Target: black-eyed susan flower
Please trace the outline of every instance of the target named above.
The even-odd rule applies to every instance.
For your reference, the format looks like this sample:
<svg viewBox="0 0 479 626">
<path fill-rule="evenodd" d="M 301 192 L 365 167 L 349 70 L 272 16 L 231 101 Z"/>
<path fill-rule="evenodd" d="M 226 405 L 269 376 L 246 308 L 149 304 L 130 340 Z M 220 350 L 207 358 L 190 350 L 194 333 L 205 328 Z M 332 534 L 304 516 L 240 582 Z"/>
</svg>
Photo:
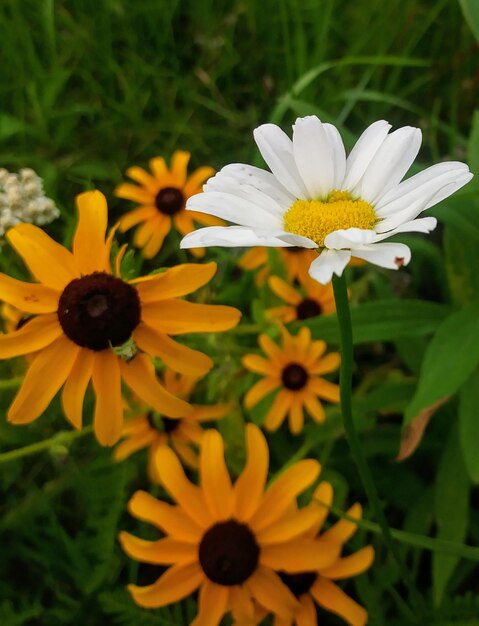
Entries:
<svg viewBox="0 0 479 626">
<path fill-rule="evenodd" d="M 151 523 L 167 535 L 156 541 L 146 541 L 126 533 L 120 533 L 121 544 L 129 556 L 145 563 L 169 566 L 154 584 L 145 587 L 130 585 L 129 589 L 136 603 L 144 607 L 161 607 L 185 598 L 199 588 L 199 613 L 190 626 L 217 626 L 228 611 L 242 624 L 254 617 L 253 600 L 284 619 L 291 619 L 299 603 L 274 570 L 292 573 L 330 566 L 337 560 L 338 546 L 327 541 L 307 539 L 304 535 L 322 517 L 319 507 L 313 503 L 298 511 L 295 505 L 297 496 L 316 480 L 320 470 L 319 464 L 313 460 L 300 461 L 286 470 L 265 490 L 268 468 L 268 450 L 265 438 L 256 426 L 249 424 L 246 430 L 248 454 L 244 470 L 233 485 L 225 465 L 222 439 L 217 431 L 209 430 L 203 435 L 200 457 L 200 487 L 193 485 L 186 477 L 179 461 L 171 449 L 163 447 L 158 450 L 155 460 L 161 482 L 168 493 L 179 504 L 172 505 L 157 500 L 145 492 L 136 492 L 129 504 L 129 511 L 140 520 Z"/>
<path fill-rule="evenodd" d="M 276 276 L 271 276 L 268 281 L 268 285 L 273 292 L 285 302 L 286 304 L 266 310 L 266 314 L 269 319 L 276 320 L 284 323 L 288 323 L 297 320 L 304 320 L 321 315 L 325 315 L 333 312 L 336 310 L 332 283 L 322 285 L 309 277 L 305 277 L 303 284 L 304 289 L 300 290 L 296 289 L 282 279 Z"/>
<path fill-rule="evenodd" d="M 127 421 L 123 428 L 122 434 L 125 439 L 116 447 L 114 455 L 116 460 L 121 461 L 140 449 L 148 448 L 149 472 L 152 479 L 157 481 L 154 459 L 158 447 L 164 445 L 171 445 L 183 462 L 194 469 L 198 467 L 198 457 L 195 447 L 199 446 L 203 432 L 202 423 L 220 419 L 226 415 L 231 408 L 230 404 L 204 405 L 191 404 L 192 409 L 185 417 L 166 417 L 148 410 L 143 414 Z M 165 389 L 173 395 L 188 401 L 195 388 L 198 378 L 176 373 L 167 367 L 162 377 Z"/>
<path fill-rule="evenodd" d="M 357 524 L 349 519 L 340 520 L 322 533 L 322 527 L 333 499 L 333 487 L 327 482 L 323 482 L 317 488 L 313 497 L 316 502 L 321 503 L 323 510 L 322 514 L 314 526 L 305 534 L 309 538 L 315 537 L 321 541 L 326 540 L 338 546 L 338 557 L 333 564 L 293 574 L 279 572 L 280 578 L 298 600 L 298 607 L 290 619 L 274 618 L 273 626 L 317 626 L 322 623 L 321 612 L 325 610 L 336 614 L 351 626 L 364 626 L 367 622 L 368 616 L 366 610 L 344 592 L 334 581 L 348 579 L 364 572 L 370 567 L 374 559 L 374 548 L 367 546 L 347 556 L 340 556 L 344 546 L 357 529 Z M 360 504 L 356 503 L 347 512 L 348 518 L 361 519 L 362 509 Z M 255 624 L 259 624 L 269 612 L 263 608 L 255 606 Z M 320 608 L 318 616 L 315 604 Z M 234 626 L 242 626 L 239 622 Z"/>
<path fill-rule="evenodd" d="M 317 256 L 317 253 L 313 250 L 297 247 L 288 247 L 286 248 L 278 248 L 278 252 L 283 263 L 286 269 L 288 279 L 291 283 L 296 280 L 302 282 L 308 274 L 308 269 Z M 270 275 L 270 269 L 268 261 L 268 253 L 266 248 L 262 247 L 255 247 L 243 254 L 238 263 L 241 268 L 248 271 L 259 270 L 256 275 L 256 283 L 261 286 Z"/>
<path fill-rule="evenodd" d="M 180 234 L 185 235 L 195 229 L 194 221 L 207 226 L 225 224 L 220 219 L 200 213 L 185 212 L 185 204 L 189 197 L 202 191 L 202 185 L 214 172 L 213 168 L 204 166 L 197 169 L 189 176 L 186 175 L 191 153 L 184 151 L 176 151 L 173 155 L 170 169 L 162 157 L 156 157 L 150 160 L 151 173 L 137 166 L 130 167 L 125 174 L 139 184 L 123 183 L 116 188 L 115 193 L 118 197 L 138 203 L 138 207 L 122 216 L 119 221 L 121 232 L 138 225 L 134 238 L 135 247 L 141 248 L 146 258 L 153 258 L 159 251 L 167 234 L 173 225 Z M 196 257 L 204 256 L 204 250 L 199 248 L 191 251 Z"/>
<path fill-rule="evenodd" d="M 104 195 L 95 190 L 78 196 L 79 221 L 74 235 L 72 252 L 57 243 L 39 228 L 30 224 L 21 224 L 8 231 L 7 239 L 24 261 L 38 283 L 26 283 L 0 273 L 0 299 L 32 316 L 20 329 L 0 336 L 0 359 L 35 353 L 19 392 L 8 410 L 8 421 L 18 424 L 29 423 L 42 414 L 58 391 L 63 387 L 62 402 L 65 416 L 74 427 L 81 428 L 83 399 L 90 380 L 96 397 L 94 428 L 98 441 L 104 445 L 113 445 L 121 435 L 123 416 L 121 385 L 122 379 L 142 401 L 169 417 L 185 416 L 191 409 L 190 405 L 166 391 L 157 380 L 151 357 L 159 357 L 174 370 L 202 376 L 212 366 L 209 356 L 174 342 L 169 336 L 183 333 L 226 330 L 238 324 L 239 312 L 229 307 L 196 304 L 177 299 L 207 283 L 215 272 L 215 264 L 177 266 L 159 274 L 127 281 L 119 277 L 119 261 L 117 257 L 115 274 L 110 270 L 110 254 L 113 232 L 105 239 L 107 224 L 107 205 Z"/>
<path fill-rule="evenodd" d="M 277 390 L 275 398 L 264 420 L 264 427 L 272 432 L 278 429 L 287 416 L 291 432 L 296 434 L 302 430 L 304 421 L 304 408 L 316 422 L 323 422 L 325 418 L 324 409 L 319 399 L 335 403 L 339 402 L 339 386 L 321 377 L 321 375 L 333 372 L 339 367 L 340 357 L 338 353 L 325 354 L 327 347 L 323 340 L 312 340 L 310 330 L 304 326 L 295 337 L 284 328 L 281 329 L 282 337 L 282 346 L 277 345 L 268 335 L 262 334 L 259 338 L 259 344 L 267 358 L 254 354 L 249 354 L 243 357 L 243 365 L 249 370 L 264 376 L 247 393 L 244 400 L 246 408 L 252 408 L 267 395 Z"/>
<path fill-rule="evenodd" d="M 421 144 L 421 132 L 419 128 L 405 127 L 388 134 L 391 127 L 386 121 L 377 121 L 366 129 L 347 158 L 340 134 L 333 125 L 323 123 L 314 115 L 296 119 L 292 140 L 275 124 L 265 124 L 255 129 L 254 136 L 259 149 L 271 172 L 241 164 L 228 165 L 205 185 L 204 192 L 190 199 L 186 208 L 225 219 L 235 226 L 203 228 L 186 236 L 180 245 L 184 248 L 203 246 L 296 246 L 316 250 L 319 254 L 309 269 L 311 276 L 323 284 L 329 282 L 334 274 L 341 275 L 352 255 L 385 268 L 397 269 L 407 264 L 412 256 L 409 247 L 402 243 L 382 243 L 385 239 L 406 232 L 429 232 L 436 227 L 436 219 L 432 217 L 417 218 L 425 211 L 464 186 L 472 177 L 466 164 L 458 162 L 442 162 L 402 181 L 417 155 Z"/>
</svg>

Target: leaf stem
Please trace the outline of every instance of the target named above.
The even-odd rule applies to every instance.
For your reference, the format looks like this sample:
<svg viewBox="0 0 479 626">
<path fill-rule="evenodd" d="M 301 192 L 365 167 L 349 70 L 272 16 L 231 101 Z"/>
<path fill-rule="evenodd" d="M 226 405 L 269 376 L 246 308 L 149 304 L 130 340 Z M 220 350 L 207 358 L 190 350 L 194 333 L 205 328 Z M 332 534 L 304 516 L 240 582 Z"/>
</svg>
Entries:
<svg viewBox="0 0 479 626">
<path fill-rule="evenodd" d="M 424 603 L 413 582 L 389 527 L 372 474 L 368 465 L 353 419 L 351 398 L 352 394 L 353 348 L 353 339 L 346 278 L 343 272 L 343 276 L 333 276 L 333 285 L 340 335 L 341 360 L 340 373 L 340 395 L 343 423 L 352 456 L 356 464 L 374 515 L 382 532 L 385 543 L 397 564 L 404 581 L 409 589 L 414 604 L 424 612 Z"/>
<path fill-rule="evenodd" d="M 63 431 L 54 435 L 51 438 L 38 442 L 0 454 L 0 464 L 35 454 L 57 445 L 66 445 L 74 440 L 89 434 L 93 431 L 93 426 L 88 426 L 79 431 Z"/>
</svg>

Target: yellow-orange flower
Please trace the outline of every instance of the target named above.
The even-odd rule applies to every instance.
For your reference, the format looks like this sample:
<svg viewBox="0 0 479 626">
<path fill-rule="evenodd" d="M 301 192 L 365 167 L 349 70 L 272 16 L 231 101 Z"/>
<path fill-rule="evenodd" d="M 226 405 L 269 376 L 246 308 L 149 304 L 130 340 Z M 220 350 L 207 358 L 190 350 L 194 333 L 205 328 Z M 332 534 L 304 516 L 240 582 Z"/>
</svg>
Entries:
<svg viewBox="0 0 479 626">
<path fill-rule="evenodd" d="M 276 248 L 286 268 L 288 278 L 290 282 L 297 280 L 302 283 L 308 275 L 309 266 L 318 256 L 316 251 L 303 248 L 290 247 Z M 256 276 L 256 283 L 260 286 L 265 282 L 270 275 L 271 269 L 269 264 L 268 249 L 264 247 L 254 247 L 242 255 L 238 263 L 241 268 L 248 271 L 259 270 Z"/>
<path fill-rule="evenodd" d="M 246 431 L 248 453 L 245 468 L 233 485 L 225 465 L 222 439 L 217 431 L 209 430 L 203 435 L 200 457 L 200 487 L 193 485 L 186 477 L 179 461 L 171 449 L 164 446 L 158 450 L 155 459 L 162 484 L 177 505 L 161 502 L 144 492 L 137 492 L 130 501 L 129 510 L 134 516 L 159 528 L 166 536 L 156 541 L 146 541 L 124 532 L 120 534 L 121 545 L 130 557 L 146 563 L 169 566 L 156 582 L 148 586 L 129 585 L 135 603 L 148 608 L 161 607 L 183 599 L 199 588 L 199 613 L 190 626 L 217 626 L 228 611 L 242 624 L 254 618 L 254 600 L 269 611 L 285 619 L 291 619 L 298 607 L 298 602 L 274 570 L 294 573 L 317 568 L 326 568 L 337 560 L 339 546 L 328 541 L 307 539 L 304 535 L 323 514 L 317 504 L 313 503 L 298 511 L 296 507 L 296 497 L 316 480 L 321 468 L 316 460 L 303 460 L 291 466 L 264 491 L 268 472 L 268 450 L 265 438 L 256 426 L 249 424 Z"/>
<path fill-rule="evenodd" d="M 90 380 L 96 397 L 94 427 L 97 440 L 104 445 L 112 445 L 120 438 L 123 423 L 122 379 L 144 403 L 169 417 L 185 416 L 191 409 L 190 405 L 167 392 L 156 379 L 152 357 L 159 357 L 176 371 L 202 376 L 212 365 L 211 358 L 174 341 L 168 336 L 182 333 L 226 330 L 236 325 L 240 314 L 234 308 L 190 303 L 178 298 L 206 284 L 217 270 L 215 264 L 177 266 L 162 273 L 128 281 L 119 278 L 121 254 L 116 259 L 115 275 L 111 271 L 110 258 L 113 230 L 105 241 L 107 225 L 107 203 L 102 193 L 94 191 L 82 194 L 77 198 L 79 221 L 74 235 L 72 252 L 57 243 L 38 227 L 25 223 L 8 230 L 7 239 L 24 261 L 38 283 L 26 283 L 0 273 L 0 299 L 33 316 L 20 329 L 0 336 L 0 359 L 35 353 L 22 385 L 8 412 L 8 421 L 18 424 L 29 423 L 41 415 L 62 386 L 62 402 L 65 416 L 74 427 L 81 428 L 83 399 Z"/>
<path fill-rule="evenodd" d="M 269 319 L 287 323 L 297 320 L 302 320 L 334 312 L 336 310 L 335 303 L 334 294 L 331 282 L 324 286 L 308 276 L 304 278 L 303 285 L 304 289 L 300 291 L 289 284 L 277 276 L 271 276 L 267 282 L 272 291 L 285 302 L 285 305 L 272 308 L 267 310 L 266 314 Z"/>
<path fill-rule="evenodd" d="M 282 331 L 282 347 L 278 346 L 267 334 L 261 334 L 258 343 L 268 358 L 261 357 L 255 354 L 249 354 L 243 357 L 243 365 L 249 370 L 262 375 L 263 379 L 256 383 L 247 393 L 244 400 L 245 407 L 250 409 L 271 392 L 278 390 L 273 403 L 264 420 L 264 427 L 271 431 L 277 430 L 288 415 L 290 432 L 297 434 L 303 429 L 304 407 L 315 421 L 323 422 L 325 418 L 324 409 L 318 398 L 333 402 L 339 402 L 339 386 L 320 377 L 321 374 L 326 374 L 334 371 L 339 367 L 340 357 L 338 353 L 330 353 L 324 356 L 327 346 L 323 340 L 312 340 L 310 330 L 304 326 L 296 336 L 291 336 L 283 326 Z"/>
<path fill-rule="evenodd" d="M 364 626 L 367 622 L 368 616 L 366 610 L 344 592 L 334 581 L 347 579 L 365 572 L 371 565 L 374 559 L 374 548 L 367 546 L 345 557 L 340 556 L 343 546 L 357 530 L 357 524 L 349 519 L 340 520 L 324 532 L 320 532 L 333 499 L 333 489 L 330 483 L 324 482 L 317 487 L 313 497 L 315 501 L 323 504 L 321 516 L 316 523 L 308 532 L 306 536 L 310 538 L 315 537 L 321 541 L 325 540 L 338 546 L 338 556 L 335 562 L 325 567 L 320 566 L 314 569 L 293 574 L 282 572 L 278 573 L 282 580 L 298 600 L 299 604 L 293 618 L 285 619 L 275 617 L 273 626 L 317 626 L 322 623 L 320 615 L 319 623 L 315 605 L 339 616 L 351 626 Z M 347 512 L 348 518 L 361 519 L 362 511 L 360 504 L 356 503 Z M 256 606 L 254 624 L 260 624 L 270 611 Z M 243 626 L 238 621 L 235 626 Z"/>
<path fill-rule="evenodd" d="M 193 404 L 192 409 L 186 416 L 172 418 L 163 416 L 151 411 L 130 420 L 125 423 L 122 434 L 125 439 L 116 447 L 114 456 L 117 461 L 123 460 L 135 452 L 143 448 L 148 448 L 149 468 L 150 477 L 155 481 L 159 481 L 155 469 L 154 456 L 159 446 L 170 444 L 185 464 L 196 469 L 198 465 L 198 456 L 193 446 L 199 446 L 203 432 L 201 424 L 208 421 L 217 420 L 225 416 L 232 407 L 228 404 L 220 404 L 208 406 Z M 165 389 L 175 396 L 188 401 L 197 383 L 197 377 L 177 374 L 167 367 L 163 376 L 163 381 Z"/>
<path fill-rule="evenodd" d="M 1 316 L 3 320 L 3 326 L 4 330 L 8 333 L 17 330 L 23 326 L 28 320 L 29 316 L 15 307 L 5 302 L 1 306 Z"/>
<path fill-rule="evenodd" d="M 126 231 L 135 226 L 139 226 L 134 237 L 134 246 L 141 248 L 146 258 L 153 258 L 159 251 L 173 224 L 177 231 L 183 236 L 195 230 L 194 222 L 209 226 L 225 224 L 222 220 L 205 214 L 185 210 L 186 201 L 189 197 L 201 192 L 203 183 L 215 172 L 212 168 L 204 166 L 197 169 L 187 178 L 187 168 L 191 153 L 184 151 L 176 151 L 173 155 L 170 169 L 162 157 L 156 157 L 150 160 L 151 173 L 137 166 L 130 167 L 125 174 L 139 184 L 123 183 L 116 188 L 115 193 L 118 197 L 136 202 L 140 206 L 120 217 L 120 231 Z M 192 249 L 193 254 L 198 257 L 204 256 L 204 248 Z"/>
</svg>

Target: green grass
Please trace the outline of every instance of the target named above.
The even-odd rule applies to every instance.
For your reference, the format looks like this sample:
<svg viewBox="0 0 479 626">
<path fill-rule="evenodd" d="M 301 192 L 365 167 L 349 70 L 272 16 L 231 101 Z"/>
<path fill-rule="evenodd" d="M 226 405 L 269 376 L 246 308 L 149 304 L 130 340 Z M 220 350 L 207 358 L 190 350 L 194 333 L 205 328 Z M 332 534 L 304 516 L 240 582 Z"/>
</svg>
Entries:
<svg viewBox="0 0 479 626">
<path fill-rule="evenodd" d="M 191 150 L 193 165 L 260 161 L 252 137 L 253 128 L 266 121 L 280 122 L 287 131 L 296 116 L 313 113 L 339 126 L 349 147 L 367 124 L 383 117 L 393 124 L 421 126 L 425 137 L 419 160 L 425 165 L 443 159 L 466 160 L 479 80 L 477 44 L 456 0 L 137 0 L 2 0 L 0 7 L 0 167 L 33 167 L 45 180 L 47 192 L 58 201 L 63 217 L 47 228 L 59 240 L 69 240 L 75 220 L 74 196 L 93 186 L 107 193 L 113 221 L 127 205 L 111 195 L 127 167 L 179 149 Z M 454 202 L 444 204 L 437 214 L 445 226 L 430 238 L 412 237 L 413 261 L 408 269 L 397 274 L 370 269 L 353 274 L 352 299 L 356 333 L 354 410 L 366 453 L 393 531 L 425 606 L 425 615 L 418 614 L 378 531 L 345 442 L 338 409 L 332 406 L 324 429 L 309 424 L 298 441 L 281 431 L 271 437 L 273 474 L 293 460 L 311 455 L 320 458 L 337 493 L 334 515 L 356 500 L 364 502 L 366 521 L 360 525 L 358 548 L 373 537 L 378 559 L 371 572 L 346 586 L 369 610 L 371 626 L 474 626 L 479 623 L 478 566 L 479 516 L 476 509 L 478 474 L 475 410 L 479 403 L 474 373 L 454 348 L 456 309 L 465 305 L 472 326 L 477 298 L 478 184 Z M 31 445 L 39 454 L 5 458 L 0 465 L 0 621 L 3 626 L 72 625 L 185 626 L 196 612 L 193 600 L 158 612 L 136 609 L 123 587 L 130 581 L 153 581 L 155 572 L 125 557 L 114 540 L 119 529 L 138 531 L 138 526 L 125 512 L 126 501 L 137 488 L 149 488 L 141 455 L 120 466 L 111 463 L 111 451 L 99 448 L 90 437 L 59 436 L 49 446 L 39 443 L 67 429 L 57 401 L 45 416 L 28 427 L 13 427 L 0 420 L 1 447 L 4 452 Z M 210 297 L 243 309 L 245 326 L 223 336 L 198 339 L 199 345 L 215 356 L 217 369 L 200 388 L 199 401 L 212 402 L 246 390 L 255 378 L 240 371 L 239 356 L 256 348 L 255 330 L 268 328 L 263 313 L 274 301 L 266 288 L 256 290 L 251 275 L 239 274 L 229 251 L 215 249 L 209 256 L 222 262 L 222 282 L 216 281 Z M 446 323 L 458 381 L 452 400 L 437 412 L 416 454 L 406 462 L 396 463 L 403 417 L 419 383 L 426 398 L 450 381 L 448 355 L 437 344 Z M 230 446 L 229 464 L 236 471 L 242 464 L 240 411 L 220 426 Z M 14 393 L 10 378 L 22 375 L 21 361 L 1 363 L 0 406 L 4 414 Z M 329 318 L 310 323 L 313 332 L 337 346 L 336 319 Z M 6 245 L 1 247 L 1 271 L 25 277 L 21 264 Z M 428 360 L 442 359 L 431 384 L 420 372 L 424 354 Z M 470 160 L 479 168 L 479 118 L 469 148 Z M 174 236 L 168 243 L 169 261 L 181 260 Z M 337 619 L 322 613 L 321 626 L 337 626 Z M 260 421 L 265 407 L 261 404 L 249 417 Z"/>
</svg>

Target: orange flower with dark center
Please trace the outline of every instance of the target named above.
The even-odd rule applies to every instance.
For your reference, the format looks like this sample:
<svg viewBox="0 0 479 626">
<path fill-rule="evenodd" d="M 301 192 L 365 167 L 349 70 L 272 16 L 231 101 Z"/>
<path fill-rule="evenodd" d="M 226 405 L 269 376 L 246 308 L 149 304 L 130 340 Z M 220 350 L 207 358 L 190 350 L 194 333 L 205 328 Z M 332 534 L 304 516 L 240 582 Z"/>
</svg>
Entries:
<svg viewBox="0 0 479 626">
<path fill-rule="evenodd" d="M 295 280 L 302 282 L 308 275 L 308 271 L 311 264 L 317 257 L 317 251 L 303 248 L 291 247 L 276 248 L 286 270 L 288 279 L 291 283 Z M 268 278 L 271 272 L 271 268 L 269 264 L 268 249 L 264 247 L 254 247 L 242 255 L 237 264 L 243 269 L 248 271 L 259 270 L 255 278 L 257 285 L 262 285 Z"/>
<path fill-rule="evenodd" d="M 32 316 L 20 329 L 0 336 L 0 359 L 35 354 L 23 383 L 8 412 L 9 421 L 18 424 L 31 422 L 42 414 L 58 391 L 63 387 L 62 400 L 65 416 L 74 427 L 81 428 L 83 399 L 91 380 L 96 398 L 94 428 L 98 441 L 104 445 L 112 445 L 120 438 L 123 422 L 122 379 L 145 404 L 169 417 L 185 416 L 193 409 L 189 404 L 166 391 L 157 380 L 152 357 L 159 357 L 174 370 L 198 376 L 205 374 L 212 365 L 211 359 L 202 353 L 175 342 L 167 335 L 184 333 L 228 330 L 238 323 L 240 312 L 230 307 L 196 304 L 178 299 L 206 284 L 216 271 L 216 264 L 196 265 L 184 264 L 154 275 L 127 281 L 120 277 L 120 263 L 125 247 L 117 257 L 113 275 L 110 263 L 110 253 L 114 231 L 105 239 L 107 224 L 107 205 L 104 195 L 95 190 L 78 196 L 79 221 L 74 235 L 72 252 L 57 243 L 39 228 L 30 224 L 21 224 L 8 231 L 7 239 L 29 268 L 38 283 L 26 283 L 0 273 L 0 299 Z"/>
<path fill-rule="evenodd" d="M 271 308 L 266 311 L 267 318 L 287 323 L 297 320 L 303 320 L 312 318 L 321 315 L 326 315 L 335 311 L 335 303 L 332 282 L 326 285 L 322 285 L 308 276 L 304 278 L 301 290 L 296 289 L 277 276 L 273 276 L 268 279 L 268 284 L 272 291 L 285 302 L 285 305 Z"/>
<path fill-rule="evenodd" d="M 249 370 L 262 375 L 263 379 L 256 383 L 247 393 L 244 399 L 245 408 L 251 409 L 267 395 L 278 390 L 272 405 L 264 420 L 264 427 L 271 431 L 277 430 L 288 415 L 290 432 L 297 434 L 303 429 L 305 408 L 316 422 L 324 421 L 325 413 L 319 398 L 335 403 L 339 402 L 339 386 L 322 378 L 321 374 L 331 373 L 339 367 L 340 357 L 338 353 L 331 353 L 324 355 L 327 347 L 325 341 L 312 341 L 310 330 L 304 326 L 295 337 L 291 335 L 282 326 L 282 347 L 278 346 L 269 336 L 262 334 L 259 338 L 259 343 L 267 357 L 267 359 L 254 354 L 249 354 L 243 357 L 243 365 Z"/>
<path fill-rule="evenodd" d="M 123 215 L 119 221 L 121 231 L 126 231 L 138 225 L 134 238 L 135 247 L 141 248 L 146 258 L 153 258 L 159 251 L 172 226 L 183 236 L 196 229 L 195 222 L 208 226 L 225 224 L 222 220 L 205 214 L 185 210 L 186 200 L 191 196 L 201 192 L 203 183 L 215 172 L 211 167 L 200 167 L 187 177 L 187 168 L 191 153 L 177 150 L 173 155 L 170 169 L 162 157 L 156 157 L 150 160 L 151 173 L 137 166 L 130 167 L 125 174 L 139 184 L 123 183 L 116 188 L 115 193 L 118 197 L 137 202 L 139 207 Z M 198 248 L 191 251 L 197 257 L 204 257 L 204 249 Z"/>
</svg>

